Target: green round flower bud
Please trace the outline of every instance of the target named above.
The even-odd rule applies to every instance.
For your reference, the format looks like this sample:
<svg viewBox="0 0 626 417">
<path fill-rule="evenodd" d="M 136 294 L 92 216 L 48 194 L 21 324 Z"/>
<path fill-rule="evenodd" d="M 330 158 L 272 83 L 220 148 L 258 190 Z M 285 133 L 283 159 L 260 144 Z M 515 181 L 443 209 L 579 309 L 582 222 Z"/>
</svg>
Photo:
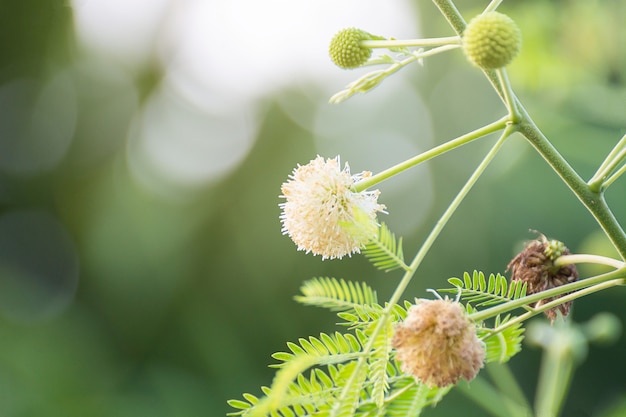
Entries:
<svg viewBox="0 0 626 417">
<path fill-rule="evenodd" d="M 544 242 L 545 247 L 544 251 L 545 255 L 549 257 L 553 261 L 562 255 L 567 249 L 563 242 L 556 240 L 552 240 L 548 241 Z"/>
<path fill-rule="evenodd" d="M 463 34 L 463 47 L 466 55 L 471 62 L 481 68 L 486 69 L 495 69 L 503 67 L 509 64 L 517 55 L 521 48 L 521 33 L 518 27 L 512 19 L 502 13 L 496 12 L 490 12 L 476 16 L 468 25 Z"/>
<path fill-rule="evenodd" d="M 338 66 L 345 69 L 349 69 L 358 67 L 364 64 L 370 57 L 372 53 L 372 49 L 361 45 L 361 41 L 372 39 L 372 35 L 362 30 L 355 28 L 348 28 L 340 31 L 332 38 L 329 48 L 329 54 L 333 62 Z"/>
</svg>

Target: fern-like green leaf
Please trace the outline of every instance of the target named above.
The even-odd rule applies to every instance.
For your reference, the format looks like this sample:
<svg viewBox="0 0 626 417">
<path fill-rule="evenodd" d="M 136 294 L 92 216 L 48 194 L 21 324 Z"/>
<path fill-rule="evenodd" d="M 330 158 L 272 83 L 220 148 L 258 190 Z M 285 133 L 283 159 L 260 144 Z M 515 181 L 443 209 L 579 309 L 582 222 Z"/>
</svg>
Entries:
<svg viewBox="0 0 626 417">
<path fill-rule="evenodd" d="M 375 291 L 365 283 L 356 283 L 334 278 L 325 277 L 321 278 L 315 278 L 304 282 L 301 288 L 302 295 L 294 297 L 296 301 L 304 304 L 327 308 L 334 311 L 350 311 L 355 309 L 355 307 L 373 305 L 377 303 L 377 296 Z"/>
<path fill-rule="evenodd" d="M 471 275 L 465 271 L 463 279 L 455 278 L 451 278 L 447 281 L 455 288 L 451 289 L 440 289 L 439 292 L 460 293 L 461 299 L 478 307 L 488 307 L 526 296 L 527 287 L 526 283 L 522 281 L 514 281 L 508 282 L 507 278 L 499 274 L 495 275 L 491 273 L 487 279 L 483 272 L 475 271 Z"/>
<path fill-rule="evenodd" d="M 486 363 L 495 362 L 504 363 L 516 354 L 521 351 L 521 346 L 524 336 L 524 329 L 521 323 L 516 323 L 495 334 L 491 333 L 488 329 L 479 329 L 478 334 L 484 342 L 486 351 L 485 360 Z M 498 315 L 495 320 L 495 328 L 507 323 L 511 318 L 510 314 L 502 318 Z"/>
<path fill-rule="evenodd" d="M 272 355 L 279 363 L 275 365 L 278 369 L 271 387 L 261 387 L 263 396 L 259 397 L 245 393 L 242 399 L 231 400 L 229 404 L 235 410 L 228 415 L 246 417 L 402 417 L 419 415 L 424 407 L 434 404 L 451 388 L 430 388 L 419 383 L 399 370 L 399 364 L 394 360 L 391 345 L 394 323 L 404 318 L 412 303 L 406 302 L 401 306 L 383 307 L 375 303 L 354 308 L 352 315 L 360 322 L 348 333 L 337 332 L 330 334 L 322 333 L 316 337 L 301 338 L 294 342 L 288 342 L 286 351 Z M 345 289 L 339 281 L 324 281 L 328 285 Z M 334 298 L 345 300 L 348 296 L 342 295 Z M 366 345 L 368 350 L 367 357 L 363 357 Z M 488 329 L 485 329 L 485 339 L 488 340 Z"/>
<path fill-rule="evenodd" d="M 382 408 L 385 398 L 385 394 L 389 388 L 388 373 L 388 365 L 392 348 L 391 347 L 391 341 L 393 333 L 393 324 L 390 320 L 386 320 L 381 331 L 377 335 L 373 344 L 371 355 L 369 359 L 370 363 L 368 380 L 373 381 L 373 386 L 371 396 L 377 406 Z"/>
<path fill-rule="evenodd" d="M 231 400 L 227 403 L 237 410 L 228 414 L 232 416 L 261 417 L 292 417 L 329 416 L 333 405 L 337 403 L 337 397 L 347 382 L 356 362 L 328 366 L 328 372 L 324 372 L 319 368 L 313 368 L 307 378 L 302 371 L 295 376 L 295 373 L 303 369 L 302 365 L 308 365 L 312 362 L 301 362 L 312 358 L 301 356 L 289 363 L 288 368 L 282 368 L 276 376 L 271 388 L 262 386 L 264 397 L 260 399 L 251 394 L 244 394 L 244 400 Z M 284 383 L 289 383 L 286 389 Z"/>
<path fill-rule="evenodd" d="M 362 251 L 365 257 L 369 259 L 376 268 L 386 271 L 386 272 L 398 269 L 410 270 L 408 266 L 404 261 L 404 257 L 402 247 L 402 238 L 396 240 L 395 236 L 383 222 L 380 227 L 377 237 L 368 243 Z"/>
<path fill-rule="evenodd" d="M 374 304 L 370 305 L 358 306 L 351 312 L 340 312 L 336 314 L 346 322 L 340 324 L 348 326 L 352 328 L 365 328 L 371 325 L 371 323 L 377 321 L 385 312 L 388 305 L 382 306 L 378 304 Z M 405 302 L 404 307 L 397 304 L 395 304 L 391 310 L 392 320 L 395 322 L 402 320 L 407 317 L 407 309 L 411 307 L 411 302 Z"/>
<path fill-rule="evenodd" d="M 387 416 L 392 417 L 415 416 L 419 416 L 424 408 L 429 405 L 433 405 L 439 402 L 443 396 L 453 387 L 439 388 L 435 387 L 431 388 L 423 384 L 413 382 L 411 389 L 404 392 L 387 405 Z"/>
<path fill-rule="evenodd" d="M 361 417 L 372 417 L 376 416 L 395 417 L 419 416 L 425 407 L 435 405 L 452 389 L 452 385 L 444 388 L 432 387 L 432 388 L 418 382 L 412 377 L 404 375 L 398 377 L 392 378 L 393 382 L 385 398 L 382 406 L 376 405 L 373 400 L 365 401 L 357 411 L 356 416 Z"/>
<path fill-rule="evenodd" d="M 241 411 L 228 414 L 231 415 L 244 415 L 247 417 L 264 417 L 268 415 L 287 417 L 294 417 L 294 409 L 289 401 L 293 398 L 290 394 L 294 389 L 294 384 L 302 383 L 301 376 L 304 371 L 317 363 L 317 358 L 311 355 L 303 354 L 297 356 L 277 372 L 272 384 L 272 388 L 263 387 L 262 390 L 266 397 L 260 399 L 250 394 L 244 395 L 249 404 L 247 407 L 242 400 L 236 400 L 230 403 Z M 306 384 L 302 390 L 297 390 L 299 395 L 294 398 L 302 398 L 301 391 L 311 390 L 314 384 Z"/>
<path fill-rule="evenodd" d="M 339 332 L 335 332 L 332 336 L 321 332 L 319 339 L 312 336 L 307 339 L 301 337 L 298 341 L 299 343 L 288 342 L 287 346 L 291 352 L 277 352 L 271 356 L 282 363 L 271 366 L 276 367 L 282 367 L 299 356 L 308 355 L 316 358 L 317 364 L 332 364 L 353 359 L 362 348 L 362 344 L 358 337 L 350 333 L 343 334 Z"/>
<path fill-rule="evenodd" d="M 252 405 L 250 402 L 240 400 L 232 399 L 227 401 L 228 405 L 235 409 L 239 410 L 237 411 L 227 413 L 227 416 L 236 416 L 244 414 Z M 246 395 L 248 394 L 244 394 L 244 396 Z"/>
<path fill-rule="evenodd" d="M 358 362 L 354 361 L 343 367 L 342 371 L 339 375 L 340 384 L 342 389 L 329 413 L 329 417 L 353 417 L 358 407 L 363 385 L 367 375 L 367 368 L 363 366 L 358 366 Z"/>
</svg>

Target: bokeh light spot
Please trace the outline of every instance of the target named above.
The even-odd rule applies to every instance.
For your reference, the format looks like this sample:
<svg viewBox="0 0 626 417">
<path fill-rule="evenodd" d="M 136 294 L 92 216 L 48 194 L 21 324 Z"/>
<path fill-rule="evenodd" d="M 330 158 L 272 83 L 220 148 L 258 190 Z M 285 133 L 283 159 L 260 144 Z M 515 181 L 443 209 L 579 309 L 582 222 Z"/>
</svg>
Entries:
<svg viewBox="0 0 626 417">
<path fill-rule="evenodd" d="M 246 155 L 254 142 L 255 130 L 255 122 L 244 114 L 215 114 L 204 110 L 184 100 L 174 93 L 165 88 L 151 96 L 137 122 L 136 127 L 131 134 L 128 149 L 128 160 L 133 174 L 142 184 L 155 191 L 168 193 L 168 188 L 174 188 L 179 190 L 192 189 L 214 182 L 236 168 Z"/>
<path fill-rule="evenodd" d="M 79 261 L 72 240 L 62 225 L 48 212 L 36 210 L 25 210 L 7 213 L 0 217 L 0 289 L 0 312 L 8 318 L 17 321 L 33 322 L 53 317 L 63 311 L 72 301 L 77 287 L 79 276 Z"/>
<path fill-rule="evenodd" d="M 77 107 L 75 90 L 71 79 L 66 72 L 61 72 L 42 86 L 35 80 L 19 79 L 4 85 L 0 89 L 0 156 L 0 169 L 11 174 L 20 176 L 37 174 L 54 168 L 65 155 L 72 140 L 77 118 Z"/>
</svg>

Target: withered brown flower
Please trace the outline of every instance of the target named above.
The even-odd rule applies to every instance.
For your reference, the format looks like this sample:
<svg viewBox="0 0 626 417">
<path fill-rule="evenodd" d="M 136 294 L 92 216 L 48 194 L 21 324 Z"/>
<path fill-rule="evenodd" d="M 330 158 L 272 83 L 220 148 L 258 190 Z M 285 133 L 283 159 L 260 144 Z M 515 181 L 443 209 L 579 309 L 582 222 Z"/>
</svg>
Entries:
<svg viewBox="0 0 626 417">
<path fill-rule="evenodd" d="M 417 304 L 411 307 L 405 320 L 396 326 L 391 345 L 396 349 L 396 357 L 401 363 L 401 370 L 412 375 L 418 380 L 430 386 L 444 387 L 456 383 L 462 378 L 472 380 L 483 365 L 485 350 L 484 345 L 477 336 L 475 324 L 469 320 L 463 308 L 459 303 L 448 300 L 422 300 Z"/>
<path fill-rule="evenodd" d="M 541 233 L 538 239 L 528 242 L 523 250 L 511 260 L 507 266 L 507 270 L 512 270 L 511 281 L 522 281 L 527 283 L 527 294 L 530 295 L 576 281 L 579 276 L 575 265 L 555 266 L 554 262 L 560 255 L 566 255 L 570 253 L 562 242 L 555 240 L 549 240 Z M 553 323 L 557 316 L 558 310 L 564 317 L 568 315 L 571 307 L 571 300 L 544 312 Z M 532 307 L 539 307 L 562 296 L 550 297 L 540 300 L 532 305 Z"/>
</svg>

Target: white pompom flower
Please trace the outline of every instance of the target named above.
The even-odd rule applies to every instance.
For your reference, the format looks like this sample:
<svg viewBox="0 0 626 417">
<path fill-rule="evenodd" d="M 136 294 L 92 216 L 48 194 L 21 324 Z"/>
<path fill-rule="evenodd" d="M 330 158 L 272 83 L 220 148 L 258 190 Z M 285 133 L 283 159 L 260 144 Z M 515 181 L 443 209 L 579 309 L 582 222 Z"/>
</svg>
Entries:
<svg viewBox="0 0 626 417">
<path fill-rule="evenodd" d="M 300 250 L 317 255 L 321 255 L 323 260 L 338 258 L 360 252 L 364 245 L 377 236 L 379 226 L 376 219 L 377 212 L 384 212 L 385 206 L 377 203 L 379 190 L 356 192 L 352 188 L 357 181 L 371 176 L 371 172 L 364 172 L 351 176 L 348 164 L 341 170 L 339 157 L 325 159 L 319 156 L 307 164 L 298 166 L 281 188 L 282 193 L 281 197 L 287 200 L 279 205 L 283 211 L 280 216 L 283 234 L 288 234 Z"/>
</svg>

